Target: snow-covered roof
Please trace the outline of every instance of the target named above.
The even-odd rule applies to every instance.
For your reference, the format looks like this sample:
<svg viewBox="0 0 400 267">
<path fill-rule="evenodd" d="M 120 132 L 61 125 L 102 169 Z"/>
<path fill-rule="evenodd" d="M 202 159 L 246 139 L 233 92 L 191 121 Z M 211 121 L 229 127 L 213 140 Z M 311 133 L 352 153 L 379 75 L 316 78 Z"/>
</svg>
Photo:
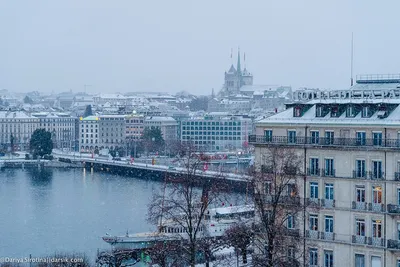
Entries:
<svg viewBox="0 0 400 267">
<path fill-rule="evenodd" d="M 316 105 L 314 105 L 309 109 L 300 117 L 293 117 L 293 107 L 257 122 L 257 125 L 261 126 L 266 125 L 284 125 L 288 124 L 299 125 L 311 125 L 315 124 L 324 125 L 331 125 L 331 124 L 347 126 L 350 125 L 358 125 L 363 126 L 367 125 L 374 126 L 400 126 L 400 106 L 398 106 L 385 118 L 379 118 L 378 115 L 379 110 L 375 111 L 375 112 L 371 117 L 367 118 L 361 117 L 361 111 L 354 117 L 346 117 L 346 112 L 343 112 L 340 117 L 331 117 L 330 111 L 326 116 L 322 117 L 316 117 Z"/>
<path fill-rule="evenodd" d="M 149 116 L 151 117 L 146 117 L 145 121 L 162 122 L 176 122 L 176 120 L 175 119 L 171 117 L 155 116 Z"/>
<path fill-rule="evenodd" d="M 5 119 L 27 119 L 36 118 L 22 111 L 0 111 L 0 118 Z"/>
</svg>

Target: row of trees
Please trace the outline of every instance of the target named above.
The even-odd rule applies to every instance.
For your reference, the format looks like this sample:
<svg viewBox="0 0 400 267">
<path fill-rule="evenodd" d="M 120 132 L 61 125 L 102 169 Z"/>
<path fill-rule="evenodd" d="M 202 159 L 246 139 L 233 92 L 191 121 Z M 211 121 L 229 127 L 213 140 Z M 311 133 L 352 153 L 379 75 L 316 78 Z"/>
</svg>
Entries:
<svg viewBox="0 0 400 267">
<path fill-rule="evenodd" d="M 220 175 L 211 181 L 200 182 L 198 175 L 202 168 L 204 159 L 195 156 L 193 146 L 181 145 L 176 159 L 184 169 L 179 175 L 166 176 L 163 188 L 155 192 L 148 208 L 148 221 L 162 229 L 164 222 L 170 222 L 181 227 L 186 237 L 174 242 L 160 242 L 147 251 L 153 262 L 163 266 L 195 266 L 199 252 L 203 255 L 207 266 L 214 257 L 215 252 L 225 247 L 235 247 L 242 257 L 243 262 L 247 262 L 247 252 L 251 244 L 253 252 L 252 259 L 253 266 L 265 266 L 269 267 L 284 266 L 298 266 L 301 259 L 305 260 L 303 237 L 298 229 L 299 220 L 305 216 L 306 201 L 299 198 L 298 185 L 303 176 L 300 156 L 294 150 L 278 148 L 269 148 L 263 156 L 264 162 L 261 168 L 257 168 L 249 174 L 248 183 L 252 191 L 251 197 L 255 208 L 255 220 L 240 222 L 227 231 L 223 237 L 213 237 L 202 231 L 207 223 L 208 209 L 217 203 L 228 202 L 227 197 L 232 192 L 224 176 Z"/>
</svg>

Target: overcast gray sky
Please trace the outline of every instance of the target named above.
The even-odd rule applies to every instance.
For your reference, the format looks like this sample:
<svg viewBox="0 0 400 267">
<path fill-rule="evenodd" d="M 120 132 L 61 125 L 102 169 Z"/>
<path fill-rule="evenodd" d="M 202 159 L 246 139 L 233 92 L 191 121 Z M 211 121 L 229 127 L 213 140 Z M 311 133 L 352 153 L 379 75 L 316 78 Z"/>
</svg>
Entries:
<svg viewBox="0 0 400 267">
<path fill-rule="evenodd" d="M 185 90 L 197 94 L 211 93 L 211 87 L 217 91 L 222 87 L 224 71 L 231 65 L 230 52 L 233 47 L 236 61 L 237 47 L 246 53 L 246 64 L 249 71 L 254 73 L 254 84 L 273 84 L 340 89 L 348 87 L 350 79 L 350 62 L 351 32 L 354 32 L 354 73 L 400 73 L 399 30 L 400 1 L 345 0 L 323 1 L 292 0 L 268 1 L 205 0 L 201 1 L 179 0 L 140 1 L 136 0 L 5 0 L 0 2 L 0 89 L 20 92 L 38 90 L 47 92 L 72 90 L 82 92 L 86 83 L 88 92 L 104 92 L 157 91 L 174 92 Z"/>
</svg>

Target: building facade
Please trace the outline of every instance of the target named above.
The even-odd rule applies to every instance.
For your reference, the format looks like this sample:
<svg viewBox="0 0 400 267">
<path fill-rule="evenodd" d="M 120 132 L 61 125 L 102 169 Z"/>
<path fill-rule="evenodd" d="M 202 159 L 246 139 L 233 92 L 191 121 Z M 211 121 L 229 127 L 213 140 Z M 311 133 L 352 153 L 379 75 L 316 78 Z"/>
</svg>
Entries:
<svg viewBox="0 0 400 267">
<path fill-rule="evenodd" d="M 86 117 L 80 117 L 79 122 L 79 151 L 82 152 L 94 152 L 95 149 L 99 149 L 99 117 L 97 116 L 90 116 Z"/>
<path fill-rule="evenodd" d="M 308 208 L 302 221 L 297 226 L 301 234 L 306 240 L 305 254 L 306 266 L 315 267 L 320 266 L 331 267 L 335 266 L 366 267 L 400 266 L 400 100 L 399 77 L 395 79 L 381 79 L 377 77 L 369 79 L 360 79 L 350 90 L 325 98 L 291 104 L 282 112 L 258 122 L 256 126 L 256 135 L 251 136 L 249 142 L 255 146 L 256 166 L 261 169 L 268 162 L 264 162 L 263 155 L 269 147 L 293 148 L 302 159 L 303 175 L 298 180 L 299 194 L 305 203 L 312 203 L 319 207 L 318 211 Z"/>
<path fill-rule="evenodd" d="M 125 147 L 126 131 L 126 126 L 125 115 L 101 115 L 98 117 L 99 121 L 99 129 L 100 133 L 99 138 L 99 147 L 102 148 L 114 149 L 117 148 Z"/>
<path fill-rule="evenodd" d="M 75 123 L 77 118 L 69 116 L 71 115 L 64 113 L 39 112 L 41 113 L 32 113 L 32 116 L 39 119 L 39 123 L 38 128 L 42 128 L 51 133 L 53 142 L 53 148 L 66 149 L 72 149 L 73 151 L 74 146 L 74 142 L 76 138 L 75 135 Z"/>
<path fill-rule="evenodd" d="M 181 122 L 181 142 L 190 142 L 195 145 L 197 149 L 210 152 L 240 149 L 247 144 L 248 135 L 252 133 L 252 120 L 249 118 L 245 118 L 241 116 L 212 116 L 208 115 L 208 116 L 186 119 Z"/>
<path fill-rule="evenodd" d="M 177 134 L 178 130 L 177 131 L 178 124 L 176 120 L 171 117 L 153 116 L 149 117 L 146 117 L 144 123 L 145 127 L 153 127 L 160 128 L 163 138 L 166 141 L 174 141 L 178 140 L 178 138 Z"/>
<path fill-rule="evenodd" d="M 0 142 L 3 150 L 29 150 L 29 143 L 31 136 L 35 130 L 39 128 L 39 119 L 26 113 L 22 111 L 0 111 Z M 12 142 L 14 147 L 12 149 L 11 147 Z"/>
</svg>

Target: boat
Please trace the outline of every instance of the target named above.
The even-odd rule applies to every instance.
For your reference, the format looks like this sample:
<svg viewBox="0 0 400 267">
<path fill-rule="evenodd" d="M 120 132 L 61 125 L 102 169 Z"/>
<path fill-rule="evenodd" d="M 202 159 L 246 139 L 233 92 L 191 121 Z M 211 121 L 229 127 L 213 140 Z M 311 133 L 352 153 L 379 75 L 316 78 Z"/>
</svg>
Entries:
<svg viewBox="0 0 400 267">
<path fill-rule="evenodd" d="M 127 233 L 123 236 L 111 236 L 107 235 L 102 237 L 103 240 L 111 245 L 113 249 L 144 249 L 149 248 L 158 242 L 183 240 L 188 238 L 186 233 L 184 227 L 171 221 L 164 221 L 157 231 L 153 232 L 138 233 L 132 234 Z M 199 238 L 210 237 L 221 237 L 225 232 L 228 229 L 238 222 L 250 222 L 253 217 L 254 219 L 254 205 L 245 205 L 241 206 L 234 206 L 214 208 L 209 209 L 207 213 L 204 217 L 203 224 L 199 229 Z"/>
</svg>

